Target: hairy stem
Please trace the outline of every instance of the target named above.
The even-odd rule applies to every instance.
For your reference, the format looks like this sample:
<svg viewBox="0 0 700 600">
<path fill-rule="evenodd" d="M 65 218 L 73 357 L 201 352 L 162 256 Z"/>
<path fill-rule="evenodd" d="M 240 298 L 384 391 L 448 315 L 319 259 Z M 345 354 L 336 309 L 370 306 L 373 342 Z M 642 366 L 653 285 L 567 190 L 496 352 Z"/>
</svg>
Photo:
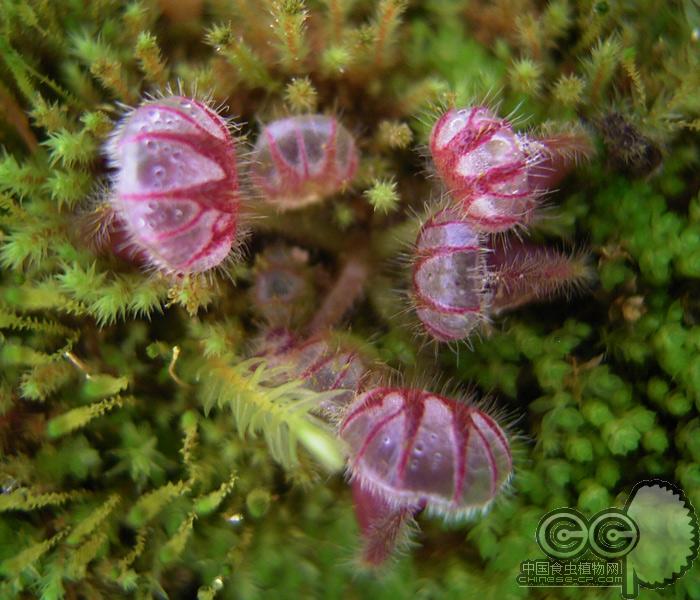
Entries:
<svg viewBox="0 0 700 600">
<path fill-rule="evenodd" d="M 345 263 L 341 272 L 333 287 L 326 297 L 321 307 L 314 317 L 309 327 L 309 333 L 313 335 L 329 329 L 336 324 L 350 308 L 363 291 L 368 274 L 368 266 L 364 252 L 350 258 Z"/>
</svg>

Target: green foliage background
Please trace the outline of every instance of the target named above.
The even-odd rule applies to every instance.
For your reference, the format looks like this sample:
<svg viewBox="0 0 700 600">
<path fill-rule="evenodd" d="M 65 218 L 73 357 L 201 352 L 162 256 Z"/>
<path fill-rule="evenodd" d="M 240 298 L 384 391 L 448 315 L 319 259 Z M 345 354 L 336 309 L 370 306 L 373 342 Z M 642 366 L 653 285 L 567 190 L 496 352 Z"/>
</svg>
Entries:
<svg viewBox="0 0 700 600">
<path fill-rule="evenodd" d="M 139 0 L 0 0 L 0 14 L 0 403 L 0 598 L 27 598 L 435 598 L 600 597 L 618 590 L 525 590 L 513 583 L 521 560 L 540 556 L 533 537 L 538 519 L 553 507 L 574 506 L 588 514 L 622 502 L 634 483 L 651 475 L 674 481 L 700 506 L 700 185 L 697 131 L 700 127 L 700 10 L 696 2 L 639 1 L 299 0 Z M 422 518 L 419 545 L 380 574 L 360 573 L 353 561 L 358 543 L 349 493 L 341 475 L 342 449 L 327 426 L 307 413 L 319 398 L 296 382 L 275 388 L 270 374 L 245 362 L 260 325 L 248 293 L 253 255 L 275 238 L 310 249 L 313 262 L 331 278 L 358 243 L 370 249 L 371 270 L 363 298 L 344 325 L 357 343 L 410 379 L 438 371 L 462 389 L 473 382 L 481 395 L 492 391 L 497 405 L 517 416 L 519 464 L 512 488 L 487 516 L 457 527 Z M 293 111 L 334 110 L 359 137 L 363 165 L 354 188 L 321 206 L 253 221 L 249 258 L 212 278 L 174 279 L 148 274 L 89 244 L 85 226 L 107 173 L 100 149 L 125 104 L 176 83 L 228 105 L 226 112 L 247 123 L 241 133 L 253 138 L 259 123 Z M 422 350 L 395 307 L 399 275 L 390 263 L 415 231 L 413 214 L 438 193 L 421 156 L 437 103 L 464 103 L 498 98 L 502 115 L 514 110 L 529 119 L 521 127 L 567 128 L 584 125 L 594 137 L 599 152 L 551 195 L 552 214 L 531 233 L 537 241 L 590 248 L 600 282 L 585 296 L 520 310 L 496 322 L 489 336 L 453 350 Z M 641 595 L 700 598 L 700 572 L 696 566 L 671 588 Z"/>
</svg>

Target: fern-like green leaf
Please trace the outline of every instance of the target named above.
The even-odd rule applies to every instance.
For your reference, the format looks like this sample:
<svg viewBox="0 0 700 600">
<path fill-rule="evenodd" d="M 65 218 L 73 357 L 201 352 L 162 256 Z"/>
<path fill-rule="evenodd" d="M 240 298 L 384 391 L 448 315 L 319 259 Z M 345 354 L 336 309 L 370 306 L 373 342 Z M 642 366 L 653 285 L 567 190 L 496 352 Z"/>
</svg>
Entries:
<svg viewBox="0 0 700 600">
<path fill-rule="evenodd" d="M 36 318 L 18 316 L 8 311 L 3 310 L 0 306 L 0 329 L 5 328 L 21 331 L 34 331 L 51 335 L 65 335 L 73 337 L 76 333 L 65 326 L 47 321 L 41 321 Z"/>
<path fill-rule="evenodd" d="M 74 579 L 79 579 L 84 578 L 87 566 L 98 554 L 103 547 L 108 541 L 108 535 L 103 531 L 99 531 L 92 535 L 82 544 L 71 553 L 66 569 L 67 573 Z"/>
<path fill-rule="evenodd" d="M 95 418 L 101 416 L 110 410 L 116 407 L 121 407 L 126 403 L 131 403 L 135 400 L 131 397 L 124 397 L 117 395 L 89 405 L 75 408 L 67 412 L 57 416 L 50 420 L 47 426 L 47 431 L 50 437 L 58 437 L 69 433 L 84 426 Z"/>
<path fill-rule="evenodd" d="M 87 496 L 88 492 L 77 490 L 69 492 L 54 492 L 44 493 L 36 492 L 28 488 L 21 488 L 8 493 L 0 495 L 0 512 L 11 510 L 31 511 L 48 506 L 59 506 L 76 499 L 80 499 Z"/>
<path fill-rule="evenodd" d="M 56 544 L 65 534 L 65 532 L 60 532 L 51 538 L 34 544 L 26 548 L 0 564 L 0 573 L 12 577 L 18 577 L 23 570 L 33 565 L 36 561 Z"/>
<path fill-rule="evenodd" d="M 204 408 L 207 413 L 215 406 L 220 408 L 228 407 L 233 413 L 239 433 L 243 436 L 261 433 L 267 443 L 274 458 L 287 468 L 294 467 L 298 462 L 296 448 L 299 441 L 324 466 L 331 471 L 340 470 L 344 463 L 344 453 L 341 443 L 321 420 L 313 416 L 310 411 L 326 399 L 341 391 L 319 393 L 304 387 L 304 382 L 299 380 L 275 385 L 275 380 L 280 374 L 278 369 L 270 368 L 259 359 L 250 359 L 231 366 L 218 359 L 211 359 L 210 366 L 203 375 L 202 382 Z"/>
<path fill-rule="evenodd" d="M 100 506 L 93 511 L 90 515 L 80 521 L 73 529 L 68 537 L 67 542 L 72 545 L 76 545 L 85 537 L 94 531 L 111 513 L 121 500 L 119 494 L 113 494 Z"/>
<path fill-rule="evenodd" d="M 74 368 L 68 363 L 55 361 L 45 364 L 37 365 L 23 375 L 20 389 L 22 397 L 29 400 L 38 401 L 43 401 L 50 395 L 70 381 L 75 372 Z"/>
<path fill-rule="evenodd" d="M 134 527 L 141 527 L 156 516 L 162 509 L 166 505 L 177 497 L 187 492 L 189 489 L 187 482 L 182 481 L 177 483 L 170 482 L 163 486 L 141 497 L 129 512 L 127 519 L 130 525 Z"/>
</svg>

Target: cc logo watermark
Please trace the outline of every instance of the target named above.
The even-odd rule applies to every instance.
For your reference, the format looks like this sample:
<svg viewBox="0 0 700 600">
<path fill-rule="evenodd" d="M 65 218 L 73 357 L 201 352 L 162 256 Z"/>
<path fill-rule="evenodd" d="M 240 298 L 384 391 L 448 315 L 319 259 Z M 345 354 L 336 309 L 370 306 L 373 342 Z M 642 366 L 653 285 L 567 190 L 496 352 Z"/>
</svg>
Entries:
<svg viewBox="0 0 700 600">
<path fill-rule="evenodd" d="M 657 590 L 672 584 L 689 570 L 697 556 L 700 545 L 700 530 L 694 508 L 681 489 L 666 481 L 655 479 L 640 482 L 633 487 L 623 509 L 607 508 L 588 518 L 573 508 L 559 508 L 546 513 L 539 522 L 535 539 L 547 558 L 522 561 L 516 580 L 521 587 L 620 587 L 621 596 L 626 599 L 637 599 L 640 587 Z M 593 556 L 585 557 L 586 552 Z"/>
<path fill-rule="evenodd" d="M 548 513 L 540 520 L 536 534 L 537 544 L 550 558 L 571 560 L 580 557 L 588 550 L 602 559 L 615 559 L 623 557 L 633 550 L 639 540 L 639 527 L 623 510 L 612 508 L 602 510 L 589 519 L 575 509 L 567 508 L 559 508 Z"/>
</svg>

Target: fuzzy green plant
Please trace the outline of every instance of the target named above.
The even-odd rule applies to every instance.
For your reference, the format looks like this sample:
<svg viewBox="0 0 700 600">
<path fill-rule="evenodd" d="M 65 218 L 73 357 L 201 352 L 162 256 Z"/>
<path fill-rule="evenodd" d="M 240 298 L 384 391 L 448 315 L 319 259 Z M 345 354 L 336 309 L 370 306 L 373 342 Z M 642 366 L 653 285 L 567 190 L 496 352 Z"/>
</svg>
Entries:
<svg viewBox="0 0 700 600">
<path fill-rule="evenodd" d="M 533 0 L 186 0 L 80 1 L 0 0 L 0 599 L 136 598 L 474 598 L 615 597 L 620 590 L 517 587 L 520 560 L 542 557 L 533 537 L 540 517 L 553 508 L 570 506 L 590 515 L 609 506 L 621 507 L 635 482 L 656 477 L 677 483 L 700 508 L 700 212 L 698 132 L 700 125 L 700 14 L 696 2 Z M 267 328 L 251 298 L 258 256 L 279 242 L 302 252 L 312 285 L 304 314 L 312 314 L 306 333 L 331 330 L 381 371 L 394 370 L 403 382 L 447 381 L 487 396 L 512 418 L 518 459 L 511 488 L 485 516 L 448 526 L 419 516 L 422 532 L 411 550 L 376 574 L 355 566 L 359 535 L 343 470 L 347 451 L 321 407 L 346 391 L 319 392 L 255 350 Z M 535 242 L 589 250 L 598 280 L 586 295 L 523 308 L 494 321 L 480 339 L 436 349 L 415 338 L 401 298 L 410 274 L 399 257 L 414 242 L 424 208 L 441 194 L 424 152 L 439 107 L 485 103 L 514 116 L 519 131 L 584 132 L 594 140 L 596 154 L 547 197 L 549 209 L 528 231 Z M 355 180 L 329 200 L 297 211 L 275 212 L 253 195 L 246 203 L 248 238 L 245 256 L 210 275 L 152 273 L 114 253 L 104 236 L 109 220 L 109 172 L 103 148 L 127 106 L 164 92 L 169 87 L 211 102 L 240 125 L 241 151 L 255 140 L 261 125 L 282 117 L 319 111 L 339 118 L 356 139 L 360 159 Z M 643 597 L 700 598 L 700 570 L 695 566 L 664 592 L 642 590 Z"/>
</svg>

